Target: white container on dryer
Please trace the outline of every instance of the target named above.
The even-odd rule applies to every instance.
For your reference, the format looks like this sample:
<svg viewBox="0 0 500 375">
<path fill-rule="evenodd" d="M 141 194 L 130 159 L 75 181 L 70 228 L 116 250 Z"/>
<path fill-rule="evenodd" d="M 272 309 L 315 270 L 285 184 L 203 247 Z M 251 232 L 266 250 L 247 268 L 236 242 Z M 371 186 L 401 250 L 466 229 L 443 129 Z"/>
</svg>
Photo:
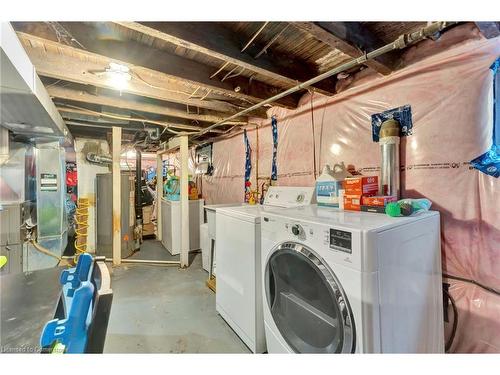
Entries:
<svg viewBox="0 0 500 375">
<path fill-rule="evenodd" d="M 239 336 L 253 353 L 262 353 L 266 351 L 262 305 L 261 264 L 260 256 L 261 252 L 260 234 L 261 213 L 278 211 L 288 207 L 294 207 L 310 204 L 314 198 L 314 187 L 283 187 L 273 186 L 268 189 L 263 205 L 251 205 L 236 207 L 224 207 L 216 209 L 216 227 L 217 249 L 216 253 L 217 275 L 216 310 Z"/>
<path fill-rule="evenodd" d="M 267 350 L 271 353 L 444 353 L 444 344 L 439 213 L 431 211 L 412 217 L 393 218 L 381 214 L 362 212 L 344 212 L 337 209 L 312 205 L 262 214 L 262 267 L 263 305 Z"/>
<path fill-rule="evenodd" d="M 323 167 L 322 174 L 316 179 L 316 199 L 319 206 L 340 207 L 340 192 L 343 187 L 342 185 L 345 178 L 352 176 L 347 170 L 343 161 L 341 164 L 335 164 L 332 170 L 328 164 Z"/>
</svg>

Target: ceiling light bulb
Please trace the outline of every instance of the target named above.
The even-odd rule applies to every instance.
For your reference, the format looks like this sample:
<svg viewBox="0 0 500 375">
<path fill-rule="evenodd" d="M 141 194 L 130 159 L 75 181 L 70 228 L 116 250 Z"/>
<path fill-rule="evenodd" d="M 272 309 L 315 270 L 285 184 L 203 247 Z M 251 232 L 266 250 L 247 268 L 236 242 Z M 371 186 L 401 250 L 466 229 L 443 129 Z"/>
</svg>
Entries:
<svg viewBox="0 0 500 375">
<path fill-rule="evenodd" d="M 129 72 L 130 71 L 129 67 L 119 64 L 111 62 L 106 70 L 107 77 L 110 85 L 114 88 L 120 91 L 124 90 L 128 86 L 128 82 L 131 80 L 131 76 Z"/>
<path fill-rule="evenodd" d="M 125 74 L 119 73 L 110 73 L 112 74 L 108 74 L 108 76 L 109 84 L 114 88 L 121 91 L 128 87 L 128 81 L 130 80 L 130 76 L 126 72 Z"/>
</svg>

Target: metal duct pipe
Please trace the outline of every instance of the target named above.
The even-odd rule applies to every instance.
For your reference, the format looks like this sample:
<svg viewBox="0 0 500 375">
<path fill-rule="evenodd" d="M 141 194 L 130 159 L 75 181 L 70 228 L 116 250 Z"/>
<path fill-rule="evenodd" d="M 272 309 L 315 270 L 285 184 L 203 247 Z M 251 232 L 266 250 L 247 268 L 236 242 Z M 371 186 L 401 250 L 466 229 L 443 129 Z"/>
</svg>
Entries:
<svg viewBox="0 0 500 375">
<path fill-rule="evenodd" d="M 90 152 L 86 154 L 86 157 L 87 161 L 98 164 L 112 164 L 113 161 L 111 156 L 107 155 L 101 155 Z"/>
<path fill-rule="evenodd" d="M 285 91 L 243 110 L 233 115 L 202 130 L 194 136 L 195 139 L 213 129 L 221 126 L 229 121 L 253 111 L 265 105 L 276 101 L 284 97 L 306 88 L 320 81 L 361 64 L 393 50 L 402 49 L 425 38 L 434 36 L 441 31 L 458 22 L 437 22 L 424 27 L 418 31 L 411 33 L 401 35 L 391 43 L 385 45 L 358 58 L 354 58 L 343 64 L 332 69 L 309 80 L 299 84 Z"/>
<path fill-rule="evenodd" d="M 136 183 L 135 200 L 136 204 L 135 207 L 136 225 L 142 225 L 142 221 L 143 217 L 142 212 L 142 171 L 141 158 L 142 154 L 139 148 L 136 148 Z"/>
<path fill-rule="evenodd" d="M 379 194 L 384 195 L 396 196 L 399 200 L 400 194 L 400 146 L 400 125 L 395 119 L 390 119 L 383 122 L 380 129 L 379 138 L 381 157 L 380 165 Z"/>
</svg>

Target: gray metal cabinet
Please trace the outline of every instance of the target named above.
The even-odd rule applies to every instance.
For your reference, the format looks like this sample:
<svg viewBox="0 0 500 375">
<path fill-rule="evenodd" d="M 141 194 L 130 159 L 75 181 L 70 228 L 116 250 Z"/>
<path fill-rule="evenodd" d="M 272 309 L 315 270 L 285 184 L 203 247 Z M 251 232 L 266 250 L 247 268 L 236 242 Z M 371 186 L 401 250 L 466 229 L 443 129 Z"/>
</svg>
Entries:
<svg viewBox="0 0 500 375">
<path fill-rule="evenodd" d="M 8 260 L 7 264 L 0 270 L 0 275 L 9 273 L 13 274 L 17 273 L 21 273 L 23 269 L 22 264 L 22 245 L 18 244 L 10 245 L 0 246 L 0 255 L 6 256 Z"/>
<path fill-rule="evenodd" d="M 0 274 L 14 273 L 18 273 L 22 272 L 22 254 L 21 231 L 23 208 L 24 207 L 22 202 L 2 202 L 0 205 L 0 255 L 6 256 L 9 262 L 0 270 Z"/>
</svg>

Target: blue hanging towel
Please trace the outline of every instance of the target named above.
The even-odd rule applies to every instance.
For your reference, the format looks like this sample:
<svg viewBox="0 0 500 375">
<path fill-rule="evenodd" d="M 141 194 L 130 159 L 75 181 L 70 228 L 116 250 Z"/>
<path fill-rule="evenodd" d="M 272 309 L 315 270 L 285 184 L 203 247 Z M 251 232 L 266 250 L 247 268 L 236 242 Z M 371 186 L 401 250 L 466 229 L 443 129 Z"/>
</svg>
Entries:
<svg viewBox="0 0 500 375">
<path fill-rule="evenodd" d="M 496 178 L 500 177 L 500 135 L 498 129 L 500 122 L 498 110 L 499 100 L 497 91 L 499 87 L 497 82 L 498 78 L 497 74 L 500 67 L 500 57 L 489 67 L 493 72 L 493 134 L 492 145 L 488 151 L 474 159 L 470 162 L 473 167 L 484 173 Z"/>
<path fill-rule="evenodd" d="M 251 164 L 251 149 L 248 138 L 246 129 L 243 133 L 244 137 L 245 151 L 246 155 L 245 166 L 245 176 L 244 187 L 245 197 L 244 202 L 248 203 L 250 197 L 251 189 L 251 183 L 250 181 L 252 165 Z"/>
<path fill-rule="evenodd" d="M 278 139 L 278 135 L 277 120 L 275 116 L 272 116 L 272 122 L 271 120 L 272 129 L 273 145 L 272 164 L 271 181 L 277 181 L 278 176 L 277 171 L 277 157 Z"/>
</svg>

